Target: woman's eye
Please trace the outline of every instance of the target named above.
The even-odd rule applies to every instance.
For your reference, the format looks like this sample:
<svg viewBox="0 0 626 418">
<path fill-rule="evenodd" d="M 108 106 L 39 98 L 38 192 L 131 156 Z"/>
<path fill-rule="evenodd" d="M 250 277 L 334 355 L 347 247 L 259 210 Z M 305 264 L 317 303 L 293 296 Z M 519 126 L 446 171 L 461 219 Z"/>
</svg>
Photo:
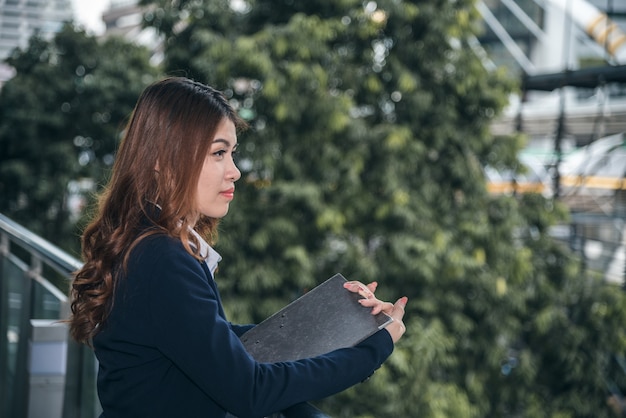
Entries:
<svg viewBox="0 0 626 418">
<path fill-rule="evenodd" d="M 222 157 L 226 154 L 226 150 L 220 150 L 215 152 L 214 151 L 213 155 L 218 157 Z"/>
</svg>

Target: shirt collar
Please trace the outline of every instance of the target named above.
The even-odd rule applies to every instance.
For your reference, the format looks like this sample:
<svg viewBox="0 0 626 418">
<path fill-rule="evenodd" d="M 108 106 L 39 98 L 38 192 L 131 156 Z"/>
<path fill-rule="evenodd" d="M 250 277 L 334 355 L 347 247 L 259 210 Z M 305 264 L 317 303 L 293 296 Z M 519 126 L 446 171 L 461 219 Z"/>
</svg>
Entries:
<svg viewBox="0 0 626 418">
<path fill-rule="evenodd" d="M 218 264 L 222 259 L 221 255 L 215 250 L 193 229 L 189 228 L 190 232 L 194 235 L 200 245 L 199 255 L 204 258 L 210 271 L 213 276 L 218 266 Z"/>
</svg>

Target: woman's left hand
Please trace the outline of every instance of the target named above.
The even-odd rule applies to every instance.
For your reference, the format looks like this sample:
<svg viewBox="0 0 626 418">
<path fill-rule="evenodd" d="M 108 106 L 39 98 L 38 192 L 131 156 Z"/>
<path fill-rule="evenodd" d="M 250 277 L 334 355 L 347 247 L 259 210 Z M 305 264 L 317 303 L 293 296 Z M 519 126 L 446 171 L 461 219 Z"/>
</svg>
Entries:
<svg viewBox="0 0 626 418">
<path fill-rule="evenodd" d="M 376 282 L 372 282 L 366 285 L 358 281 L 349 281 L 344 283 L 344 287 L 350 291 L 358 294 L 364 298 L 359 300 L 359 303 L 363 306 L 372 308 L 371 314 L 375 315 L 383 311 L 390 312 L 394 306 L 392 303 L 382 301 L 376 298 L 375 293 L 378 283 Z"/>
</svg>

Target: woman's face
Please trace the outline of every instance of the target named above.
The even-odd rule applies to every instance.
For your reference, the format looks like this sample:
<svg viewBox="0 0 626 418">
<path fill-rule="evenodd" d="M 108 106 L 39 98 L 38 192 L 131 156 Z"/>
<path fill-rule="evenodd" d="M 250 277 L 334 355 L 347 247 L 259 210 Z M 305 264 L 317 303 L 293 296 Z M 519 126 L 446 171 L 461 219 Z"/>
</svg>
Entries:
<svg viewBox="0 0 626 418">
<path fill-rule="evenodd" d="M 229 208 L 229 203 L 234 199 L 234 184 L 242 175 L 234 163 L 233 154 L 237 146 L 236 128 L 231 120 L 224 118 L 218 127 L 204 162 L 198 182 L 196 200 L 197 208 L 201 214 L 214 218 L 220 218 L 226 215 Z"/>
</svg>

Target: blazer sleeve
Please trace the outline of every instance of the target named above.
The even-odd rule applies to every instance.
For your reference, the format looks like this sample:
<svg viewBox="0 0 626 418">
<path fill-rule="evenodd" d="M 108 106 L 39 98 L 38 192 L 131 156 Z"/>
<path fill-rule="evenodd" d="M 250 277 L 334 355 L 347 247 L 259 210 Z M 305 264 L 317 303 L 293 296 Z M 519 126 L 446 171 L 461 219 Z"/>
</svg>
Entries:
<svg viewBox="0 0 626 418">
<path fill-rule="evenodd" d="M 149 258 L 150 262 L 138 261 L 138 265 L 150 276 L 148 296 L 149 309 L 155 344 L 163 354 L 204 392 L 225 409 L 240 418 L 265 416 L 300 402 L 323 398 L 343 390 L 366 379 L 375 371 L 392 352 L 393 344 L 388 331 L 381 330 L 355 347 L 337 350 L 322 356 L 290 362 L 270 363 L 257 363 L 246 351 L 238 337 L 243 329 L 232 325 L 219 314 L 221 308 L 219 297 L 210 285 L 200 263 L 188 254 L 181 245 L 176 245 L 170 240 L 152 240 L 151 247 L 146 253 L 168 255 Z"/>
<path fill-rule="evenodd" d="M 230 323 L 231 330 L 239 337 L 240 337 L 247 331 L 251 329 L 256 325 L 252 324 L 242 325 L 234 324 Z"/>
</svg>

